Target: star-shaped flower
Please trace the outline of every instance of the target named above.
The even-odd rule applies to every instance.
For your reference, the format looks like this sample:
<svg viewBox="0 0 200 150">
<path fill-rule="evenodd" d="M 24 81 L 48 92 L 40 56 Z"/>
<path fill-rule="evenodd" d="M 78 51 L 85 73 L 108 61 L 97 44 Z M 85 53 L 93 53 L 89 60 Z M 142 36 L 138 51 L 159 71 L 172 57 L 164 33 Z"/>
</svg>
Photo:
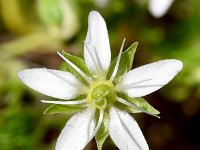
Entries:
<svg viewBox="0 0 200 150">
<path fill-rule="evenodd" d="M 39 68 L 22 70 L 18 72 L 19 78 L 29 87 L 41 93 L 54 98 L 61 99 L 53 101 L 45 100 L 41 101 L 45 103 L 50 103 L 54 104 L 46 110 L 46 113 L 58 112 L 75 113 L 68 121 L 58 139 L 56 145 L 56 150 L 82 150 L 91 140 L 95 135 L 98 149 L 102 149 L 102 146 L 109 134 L 113 141 L 120 150 L 135 150 L 140 149 L 145 150 L 149 149 L 144 137 L 136 121 L 128 112 L 136 113 L 137 112 L 143 112 L 155 116 L 159 114 L 159 112 L 151 106 L 143 99 L 141 97 L 151 93 L 159 89 L 170 81 L 182 68 L 182 62 L 175 60 L 164 60 L 156 62 L 131 70 L 133 58 L 138 43 L 135 43 L 128 48 L 125 52 L 122 52 L 125 40 L 123 42 L 118 57 L 111 62 L 111 56 L 110 45 L 105 21 L 98 12 L 92 11 L 89 15 L 89 25 L 87 35 L 84 44 L 84 58 L 85 62 L 80 58 L 63 52 L 63 55 L 58 53 L 66 62 L 65 70 L 67 68 L 68 72 L 48 69 L 44 68 Z"/>
</svg>

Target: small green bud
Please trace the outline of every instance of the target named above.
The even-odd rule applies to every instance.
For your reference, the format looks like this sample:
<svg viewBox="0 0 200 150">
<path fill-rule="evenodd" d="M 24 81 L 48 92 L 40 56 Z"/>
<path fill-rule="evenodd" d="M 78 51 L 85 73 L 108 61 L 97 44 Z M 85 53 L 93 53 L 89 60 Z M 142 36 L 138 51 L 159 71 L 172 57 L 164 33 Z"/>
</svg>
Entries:
<svg viewBox="0 0 200 150">
<path fill-rule="evenodd" d="M 38 0 L 37 6 L 38 10 L 38 14 L 41 20 L 46 26 L 50 35 L 51 36 L 55 38 L 62 39 L 67 39 L 72 37 L 78 30 L 80 26 L 79 20 L 78 17 L 77 12 L 74 7 L 73 2 L 69 0 Z M 66 29 L 70 29 L 71 30 L 66 30 Z"/>
<path fill-rule="evenodd" d="M 61 6 L 60 2 L 62 1 L 59 0 L 39 0 L 37 4 L 38 4 L 38 9 L 39 15 L 41 19 L 46 25 L 50 25 L 59 26 L 61 25 L 63 17 L 64 17 L 62 13 Z"/>
<path fill-rule="evenodd" d="M 116 100 L 116 94 L 113 89 L 109 86 L 104 84 L 100 84 L 102 85 L 99 85 L 93 89 L 91 95 L 92 103 L 98 108 L 102 108 L 104 109 L 111 104 Z"/>
</svg>

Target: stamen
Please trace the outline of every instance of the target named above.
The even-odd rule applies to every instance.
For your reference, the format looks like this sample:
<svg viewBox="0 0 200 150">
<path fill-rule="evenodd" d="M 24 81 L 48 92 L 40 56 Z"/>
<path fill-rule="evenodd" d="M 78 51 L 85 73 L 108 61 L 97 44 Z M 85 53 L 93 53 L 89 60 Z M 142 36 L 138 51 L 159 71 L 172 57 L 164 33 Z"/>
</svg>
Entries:
<svg viewBox="0 0 200 150">
<path fill-rule="evenodd" d="M 121 103 L 130 107 L 136 108 L 138 110 L 145 113 L 155 117 L 160 118 L 159 116 L 153 114 L 148 112 L 134 104 L 130 103 L 127 101 L 121 98 L 117 97 L 117 101 Z"/>
<path fill-rule="evenodd" d="M 102 108 L 106 108 L 107 104 L 107 102 L 104 98 L 104 106 L 103 104 Z"/>
<path fill-rule="evenodd" d="M 84 98 L 83 100 L 69 101 L 52 101 L 46 100 L 42 100 L 40 101 L 44 103 L 57 104 L 66 105 L 70 105 L 83 104 L 87 102 Z"/>
<path fill-rule="evenodd" d="M 119 54 L 117 59 L 116 64 L 111 77 L 110 78 L 111 83 L 114 79 L 117 73 L 119 67 L 121 56 L 125 42 L 126 39 L 124 37 L 124 39 L 121 46 Z"/>
<path fill-rule="evenodd" d="M 74 69 L 84 78 L 90 83 L 90 81 L 93 80 L 89 77 L 83 72 L 81 71 L 83 70 L 81 70 L 74 64 L 61 54 L 58 52 L 56 53 L 64 60 L 72 67 L 74 68 L 72 69 Z"/>
</svg>

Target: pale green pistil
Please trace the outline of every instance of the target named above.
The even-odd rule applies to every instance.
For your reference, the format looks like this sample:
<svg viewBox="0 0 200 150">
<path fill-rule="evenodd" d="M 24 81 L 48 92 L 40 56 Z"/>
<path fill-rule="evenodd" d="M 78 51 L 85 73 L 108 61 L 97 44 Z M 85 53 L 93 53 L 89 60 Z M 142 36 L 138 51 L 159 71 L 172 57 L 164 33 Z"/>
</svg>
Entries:
<svg viewBox="0 0 200 150">
<path fill-rule="evenodd" d="M 112 87 L 105 84 L 100 84 L 95 87 L 91 89 L 91 93 L 89 93 L 87 98 L 89 103 L 91 104 L 96 108 L 100 109 L 104 109 L 109 106 L 114 102 L 116 101 L 116 94 L 113 88 Z"/>
</svg>

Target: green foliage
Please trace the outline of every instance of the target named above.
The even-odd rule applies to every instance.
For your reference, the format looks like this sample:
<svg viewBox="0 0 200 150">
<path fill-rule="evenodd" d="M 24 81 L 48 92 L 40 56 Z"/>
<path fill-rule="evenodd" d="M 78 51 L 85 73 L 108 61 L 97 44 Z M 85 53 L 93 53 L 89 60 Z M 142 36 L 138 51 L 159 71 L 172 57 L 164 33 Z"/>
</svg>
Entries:
<svg viewBox="0 0 200 150">
<path fill-rule="evenodd" d="M 63 16 L 62 16 L 63 14 L 62 13 L 60 0 L 40 0 L 37 2 L 38 12 L 38 13 L 41 19 L 44 23 L 48 25 L 59 26 L 61 25 Z"/>
<path fill-rule="evenodd" d="M 39 138 L 36 136 L 34 136 L 34 133 L 36 133 L 37 127 L 36 129 L 35 123 L 39 121 L 37 120 L 40 118 L 37 118 L 38 114 L 34 112 L 30 109 L 30 110 L 21 109 L 17 108 L 12 108 L 12 110 L 10 109 L 5 110 L 7 111 L 1 112 L 0 125 L 0 141 L 1 149 L 4 150 L 24 149 L 27 149 L 32 150 L 37 149 L 37 143 L 38 145 L 36 138 Z"/>
<path fill-rule="evenodd" d="M 120 62 L 118 71 L 114 80 L 114 83 L 117 83 L 121 79 L 124 74 L 130 70 L 131 70 L 134 57 L 134 55 L 136 51 L 138 43 L 136 42 L 132 44 L 127 50 L 122 53 Z M 116 64 L 117 58 L 117 56 L 112 62 L 111 64 L 106 78 L 109 79 L 111 76 Z"/>
<path fill-rule="evenodd" d="M 29 32 L 32 31 L 37 28 L 36 21 L 33 15 L 32 14 L 35 8 L 34 9 L 33 1 L 28 1 L 20 0 L 8 1 L 0 0 L 0 21 L 2 18 L 2 22 L 0 22 L 0 28 L 2 24 L 9 30 L 12 32 L 19 34 L 24 34 Z M 33 19 L 30 19 L 31 18 Z"/>
</svg>

